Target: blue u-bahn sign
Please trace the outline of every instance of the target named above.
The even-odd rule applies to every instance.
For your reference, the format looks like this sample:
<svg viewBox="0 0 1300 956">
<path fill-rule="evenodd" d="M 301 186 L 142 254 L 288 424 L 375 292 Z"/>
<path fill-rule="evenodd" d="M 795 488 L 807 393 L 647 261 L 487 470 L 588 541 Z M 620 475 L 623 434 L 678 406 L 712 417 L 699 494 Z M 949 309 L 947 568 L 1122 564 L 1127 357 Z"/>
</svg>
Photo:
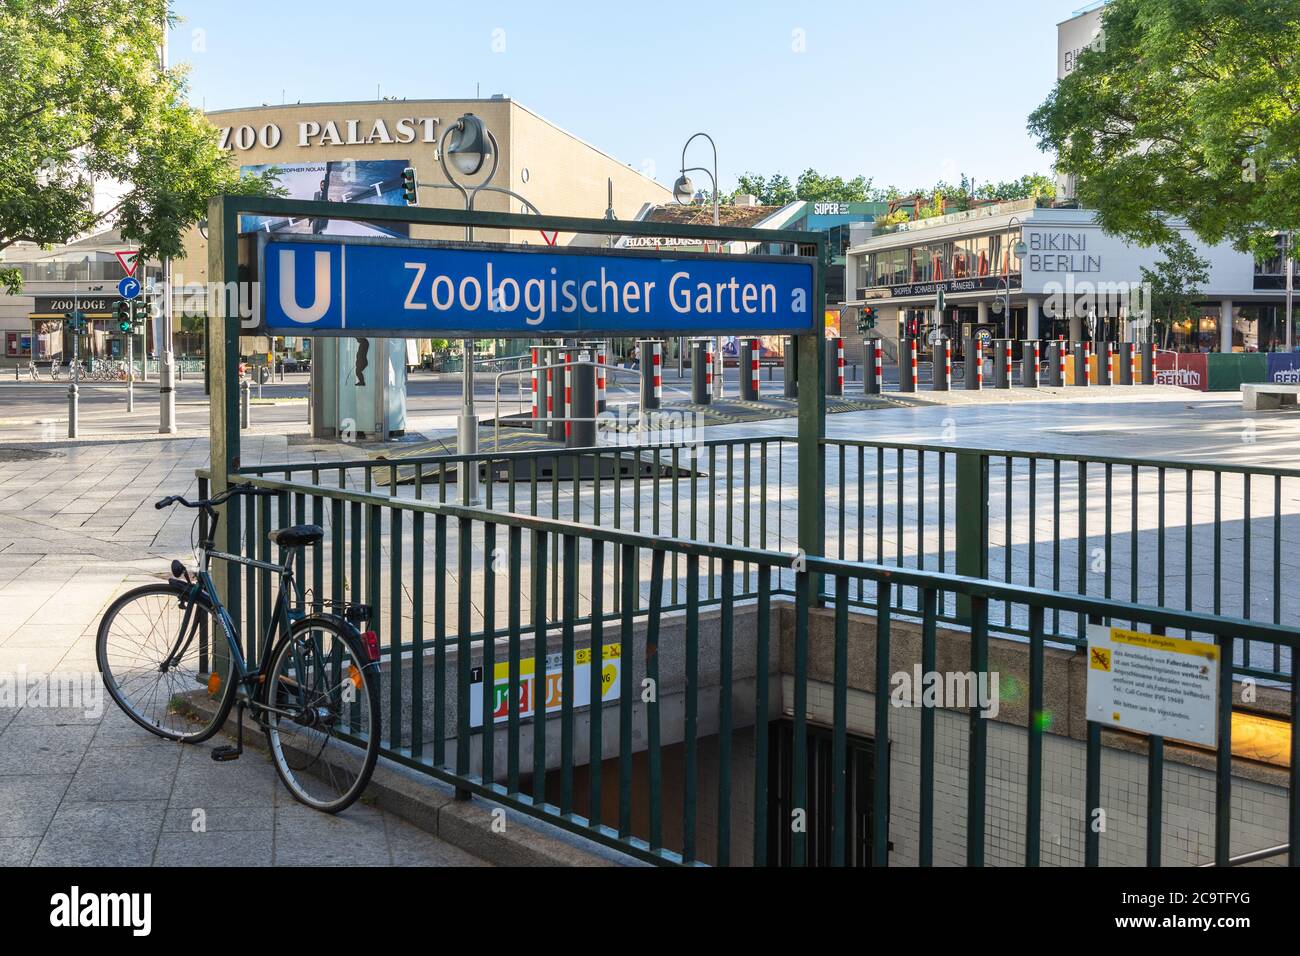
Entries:
<svg viewBox="0 0 1300 956">
<path fill-rule="evenodd" d="M 260 327 L 268 334 L 305 336 L 480 337 L 610 335 L 652 333 L 670 335 L 743 331 L 754 334 L 804 334 L 820 331 L 814 298 L 815 261 L 811 258 L 642 252 L 358 238 L 258 236 Z"/>
</svg>

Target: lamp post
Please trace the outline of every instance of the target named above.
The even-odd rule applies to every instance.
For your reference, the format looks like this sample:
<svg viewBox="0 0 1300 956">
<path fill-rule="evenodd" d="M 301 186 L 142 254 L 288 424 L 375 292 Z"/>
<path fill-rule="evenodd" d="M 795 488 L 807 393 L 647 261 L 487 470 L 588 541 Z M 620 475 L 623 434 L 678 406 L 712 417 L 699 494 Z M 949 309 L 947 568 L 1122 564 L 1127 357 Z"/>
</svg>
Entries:
<svg viewBox="0 0 1300 956">
<path fill-rule="evenodd" d="M 155 322 L 155 346 L 160 358 L 159 381 L 159 434 L 174 434 L 177 430 L 175 414 L 175 375 L 172 316 L 173 298 L 171 290 L 172 274 L 172 265 L 170 257 L 165 257 L 162 262 L 162 312 Z M 169 66 L 168 39 L 169 23 L 164 19 L 162 43 L 160 54 L 162 71 L 165 73 Z M 147 379 L 148 349 L 142 339 L 142 378 Z M 143 280 L 144 263 L 136 262 Z"/>
<path fill-rule="evenodd" d="M 1007 247 L 1008 253 L 1006 274 L 1004 278 L 1005 284 L 1004 337 L 1010 339 L 1014 337 L 1012 326 L 1011 299 L 1011 260 L 1012 256 L 1018 260 L 1023 258 L 1023 241 L 1017 241 L 1014 251 L 1011 246 L 1010 241 L 1013 225 L 1022 225 L 1020 218 L 1014 215 L 1008 220 L 1007 229 Z"/>
<path fill-rule="evenodd" d="M 1291 352 L 1294 347 L 1294 336 L 1292 316 L 1294 289 L 1293 232 L 1289 229 L 1286 234 L 1285 247 L 1285 260 L 1286 278 L 1285 287 L 1286 291 L 1285 306 L 1285 334 L 1284 338 L 1286 351 Z"/>
<path fill-rule="evenodd" d="M 720 223 L 719 207 L 718 178 L 717 174 L 718 158 L 716 143 L 709 134 L 701 131 L 691 135 L 683 146 L 681 164 L 681 174 L 674 185 L 674 200 L 680 204 L 688 204 L 694 199 L 695 187 L 687 173 L 694 171 L 702 172 L 711 176 L 713 224 L 716 228 Z M 700 136 L 708 140 L 713 152 L 713 167 L 712 172 L 702 167 L 685 167 L 686 153 L 692 141 Z M 722 396 L 723 376 L 714 375 L 714 394 L 718 397 Z M 681 360 L 685 338 L 678 336 L 679 376 L 681 373 Z M 721 339 L 715 339 L 713 355 L 721 357 Z"/>
</svg>

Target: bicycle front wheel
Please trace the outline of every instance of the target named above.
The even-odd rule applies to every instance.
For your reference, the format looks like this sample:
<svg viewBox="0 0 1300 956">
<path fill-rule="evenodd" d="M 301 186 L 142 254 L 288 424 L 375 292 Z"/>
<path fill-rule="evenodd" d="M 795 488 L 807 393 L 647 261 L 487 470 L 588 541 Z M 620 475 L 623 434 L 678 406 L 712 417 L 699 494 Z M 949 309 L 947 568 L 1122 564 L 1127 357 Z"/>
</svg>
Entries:
<svg viewBox="0 0 1300 956">
<path fill-rule="evenodd" d="M 185 585 L 158 583 L 133 589 L 114 601 L 101 620 L 96 643 L 97 661 L 107 690 L 117 704 L 140 726 L 166 739 L 195 743 L 211 738 L 228 714 L 235 698 L 229 682 L 233 667 L 229 641 L 221 618 L 205 599 L 189 600 Z"/>
<path fill-rule="evenodd" d="M 265 716 L 264 725 L 272 757 L 281 779 L 296 799 L 322 812 L 337 813 L 351 805 L 364 790 L 372 774 L 380 746 L 381 730 L 378 666 L 370 663 L 356 634 L 339 620 L 319 617 L 300 620 L 273 651 L 264 689 Z"/>
</svg>

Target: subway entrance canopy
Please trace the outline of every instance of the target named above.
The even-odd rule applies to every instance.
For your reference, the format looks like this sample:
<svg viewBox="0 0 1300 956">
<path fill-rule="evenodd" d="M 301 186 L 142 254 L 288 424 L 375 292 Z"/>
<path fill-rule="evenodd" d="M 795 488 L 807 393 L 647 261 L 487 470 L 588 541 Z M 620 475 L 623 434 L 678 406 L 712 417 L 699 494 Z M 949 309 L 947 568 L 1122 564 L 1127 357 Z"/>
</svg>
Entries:
<svg viewBox="0 0 1300 956">
<path fill-rule="evenodd" d="M 643 334 L 674 335 L 731 332 L 751 334 L 815 334 L 821 313 L 815 310 L 816 261 L 808 258 L 713 254 L 659 254 L 621 250 L 512 246 L 391 239 L 277 238 L 259 233 L 254 258 L 259 326 L 264 333 L 279 335 L 384 335 L 398 337 L 535 337 Z"/>
</svg>

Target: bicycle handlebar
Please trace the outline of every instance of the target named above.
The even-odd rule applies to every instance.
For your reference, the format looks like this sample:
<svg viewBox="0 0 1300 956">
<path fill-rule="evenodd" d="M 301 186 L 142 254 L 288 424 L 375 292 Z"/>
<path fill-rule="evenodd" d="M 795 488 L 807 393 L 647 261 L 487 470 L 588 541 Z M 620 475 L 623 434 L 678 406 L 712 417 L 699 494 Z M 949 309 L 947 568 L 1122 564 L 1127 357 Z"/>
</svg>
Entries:
<svg viewBox="0 0 1300 956">
<path fill-rule="evenodd" d="M 169 496 L 155 503 L 155 508 L 159 510 L 177 503 L 188 508 L 199 508 L 208 509 L 223 503 L 236 494 L 249 494 L 254 496 L 263 497 L 274 496 L 278 493 L 270 489 L 256 488 L 250 484 L 234 485 L 213 497 L 192 502 L 179 495 Z"/>
</svg>

